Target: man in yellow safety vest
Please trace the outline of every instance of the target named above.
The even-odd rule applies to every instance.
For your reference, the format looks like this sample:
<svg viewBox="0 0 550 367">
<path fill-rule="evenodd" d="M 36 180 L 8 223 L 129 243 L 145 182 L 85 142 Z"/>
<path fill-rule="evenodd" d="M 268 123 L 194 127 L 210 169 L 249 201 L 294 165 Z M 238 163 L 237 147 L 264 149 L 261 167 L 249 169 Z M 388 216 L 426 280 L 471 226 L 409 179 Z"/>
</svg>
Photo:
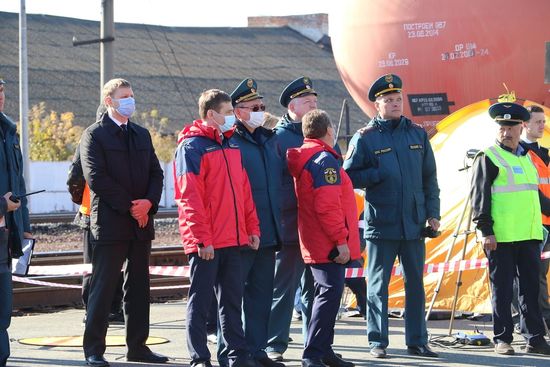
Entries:
<svg viewBox="0 0 550 367">
<path fill-rule="evenodd" d="M 523 106 L 509 102 L 492 104 L 488 112 L 498 125 L 496 144 L 485 150 L 483 156 L 476 160 L 473 171 L 471 200 L 473 213 L 473 219 L 481 233 L 481 241 L 486 255 L 489 261 L 489 276 L 492 289 L 492 298 L 495 352 L 506 355 L 515 354 L 511 344 L 513 340 L 513 326 L 511 310 L 514 277 L 518 277 L 520 290 L 521 332 L 527 342 L 525 350 L 528 353 L 550 355 L 550 347 L 544 339 L 545 331 L 538 302 L 539 289 L 540 243 L 543 238 L 541 211 L 541 200 L 538 187 L 539 181 L 537 171 L 527 151 L 519 144 L 522 128 L 522 122 L 529 120 L 530 114 Z M 542 213 L 549 214 L 546 204 L 542 208 Z"/>
</svg>

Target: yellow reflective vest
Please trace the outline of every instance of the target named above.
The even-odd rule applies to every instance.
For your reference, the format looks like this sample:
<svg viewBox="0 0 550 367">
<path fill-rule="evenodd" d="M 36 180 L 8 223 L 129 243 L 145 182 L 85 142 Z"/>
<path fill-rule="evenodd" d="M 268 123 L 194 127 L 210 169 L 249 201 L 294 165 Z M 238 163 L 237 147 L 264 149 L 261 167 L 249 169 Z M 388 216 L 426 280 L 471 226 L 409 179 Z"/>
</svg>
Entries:
<svg viewBox="0 0 550 367">
<path fill-rule="evenodd" d="M 492 185 L 491 215 L 494 222 L 493 227 L 497 243 L 530 240 L 543 240 L 541 209 L 538 191 L 538 178 L 537 171 L 531 160 L 529 155 L 517 156 L 496 145 L 487 149 L 485 153 L 497 167 L 499 171 L 497 176 Z"/>
</svg>

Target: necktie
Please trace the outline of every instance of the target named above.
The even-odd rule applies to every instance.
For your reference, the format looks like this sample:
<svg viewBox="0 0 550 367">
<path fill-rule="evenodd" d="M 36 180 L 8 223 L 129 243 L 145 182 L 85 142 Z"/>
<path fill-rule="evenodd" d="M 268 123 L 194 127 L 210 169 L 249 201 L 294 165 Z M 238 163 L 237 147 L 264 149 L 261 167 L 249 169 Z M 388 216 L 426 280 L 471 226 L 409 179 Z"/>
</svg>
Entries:
<svg viewBox="0 0 550 367">
<path fill-rule="evenodd" d="M 122 131 L 122 136 L 126 145 L 128 146 L 129 142 L 129 136 L 127 126 L 127 124 L 121 124 L 120 127 Z"/>
</svg>

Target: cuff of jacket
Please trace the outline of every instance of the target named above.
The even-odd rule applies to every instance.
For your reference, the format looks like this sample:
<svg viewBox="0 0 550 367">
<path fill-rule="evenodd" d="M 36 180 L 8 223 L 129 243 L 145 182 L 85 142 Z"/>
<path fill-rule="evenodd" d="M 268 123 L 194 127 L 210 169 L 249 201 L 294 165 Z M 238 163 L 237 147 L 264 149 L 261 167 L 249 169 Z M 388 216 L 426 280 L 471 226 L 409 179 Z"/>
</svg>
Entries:
<svg viewBox="0 0 550 367">
<path fill-rule="evenodd" d="M 159 206 L 157 201 L 149 197 L 145 197 L 145 199 L 149 200 L 150 204 L 151 202 L 151 207 L 149 210 L 148 214 L 153 215 L 154 215 L 158 212 Z"/>
<path fill-rule="evenodd" d="M 494 235 L 494 232 L 492 226 L 485 226 L 479 227 L 479 225 L 477 229 L 478 229 L 481 233 L 484 237 L 491 236 L 489 235 Z"/>
<path fill-rule="evenodd" d="M 5 198 L 1 196 L 0 197 L 0 217 L 4 217 L 7 212 L 7 202 Z"/>
</svg>

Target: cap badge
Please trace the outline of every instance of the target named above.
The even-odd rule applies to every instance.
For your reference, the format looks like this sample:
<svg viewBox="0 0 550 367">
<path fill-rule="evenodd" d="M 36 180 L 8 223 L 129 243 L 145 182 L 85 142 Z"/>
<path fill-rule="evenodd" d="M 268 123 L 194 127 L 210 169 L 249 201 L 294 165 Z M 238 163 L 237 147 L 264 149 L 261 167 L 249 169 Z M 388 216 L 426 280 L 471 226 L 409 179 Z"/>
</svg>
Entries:
<svg viewBox="0 0 550 367">
<path fill-rule="evenodd" d="M 392 83 L 393 81 L 393 75 L 391 74 L 387 74 L 385 77 L 385 81 L 388 83 Z"/>
<path fill-rule="evenodd" d="M 511 114 L 504 114 L 503 118 L 509 120 L 507 119 L 511 119 Z"/>
<path fill-rule="evenodd" d="M 248 79 L 247 82 L 247 84 L 246 84 L 248 88 L 251 88 L 253 85 L 254 81 L 252 79 Z"/>
</svg>

